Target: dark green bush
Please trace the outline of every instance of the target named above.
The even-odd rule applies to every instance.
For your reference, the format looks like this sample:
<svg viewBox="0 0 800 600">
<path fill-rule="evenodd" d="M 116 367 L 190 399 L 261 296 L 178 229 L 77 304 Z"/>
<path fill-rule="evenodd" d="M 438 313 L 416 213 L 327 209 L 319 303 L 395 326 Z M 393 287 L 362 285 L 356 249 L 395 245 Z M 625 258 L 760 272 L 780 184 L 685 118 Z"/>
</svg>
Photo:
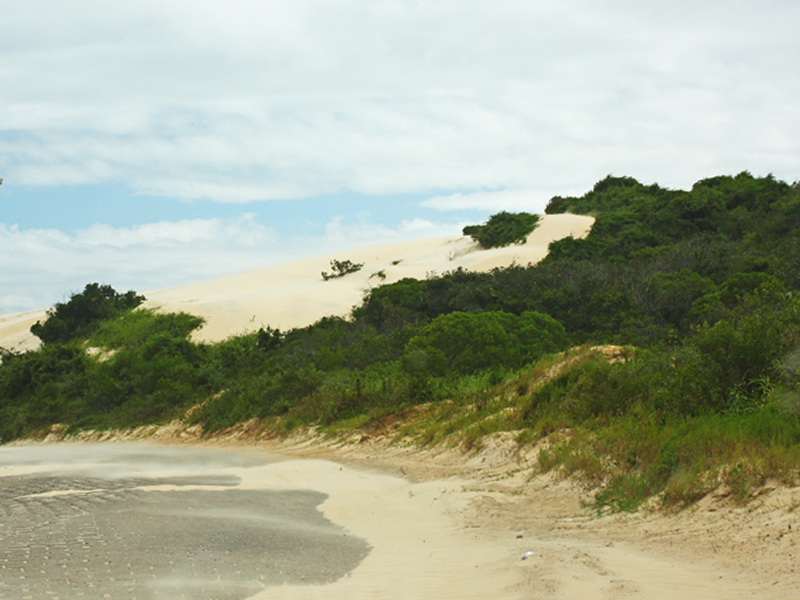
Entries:
<svg viewBox="0 0 800 600">
<path fill-rule="evenodd" d="M 146 299 L 132 291 L 120 295 L 111 286 L 92 283 L 87 285 L 82 293 L 72 294 L 69 301 L 65 303 L 58 303 L 48 311 L 48 317 L 43 323 L 38 321 L 29 330 L 46 344 L 67 341 L 73 339 L 87 337 L 101 321 L 113 318 L 125 311 L 133 309 Z"/>
<path fill-rule="evenodd" d="M 539 216 L 527 213 L 511 213 L 503 211 L 494 215 L 483 225 L 466 226 L 463 230 L 463 235 L 470 236 L 485 249 L 525 243 L 527 236 L 538 226 Z"/>
<path fill-rule="evenodd" d="M 548 316 L 533 312 L 526 312 L 519 316 L 501 312 L 473 313 L 456 312 L 437 317 L 408 342 L 403 357 L 403 364 L 409 372 L 425 372 L 441 376 L 447 373 L 469 374 L 494 367 L 514 368 L 539 359 L 544 355 L 564 349 L 568 343 L 562 325 Z"/>
</svg>

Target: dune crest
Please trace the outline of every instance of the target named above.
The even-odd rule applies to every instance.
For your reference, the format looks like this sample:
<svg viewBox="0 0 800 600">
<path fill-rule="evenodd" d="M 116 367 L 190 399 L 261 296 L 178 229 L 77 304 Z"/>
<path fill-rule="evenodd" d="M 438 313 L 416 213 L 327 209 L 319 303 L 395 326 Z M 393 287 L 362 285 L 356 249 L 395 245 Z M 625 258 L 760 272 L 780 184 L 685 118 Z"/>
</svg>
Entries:
<svg viewBox="0 0 800 600">
<path fill-rule="evenodd" d="M 148 306 L 157 306 L 168 312 L 182 311 L 206 318 L 206 325 L 196 333 L 196 340 L 217 341 L 264 326 L 276 327 L 284 330 L 309 325 L 326 316 L 346 316 L 370 288 L 409 277 L 423 279 L 430 273 L 441 274 L 461 267 L 472 271 L 485 271 L 514 264 L 536 263 L 546 256 L 550 242 L 569 236 L 586 237 L 594 222 L 594 218 L 578 215 L 548 215 L 541 220 L 538 228 L 529 236 L 526 244 L 494 249 L 483 250 L 469 237 L 442 237 L 403 242 L 339 252 L 266 267 L 197 283 L 146 293 Z M 360 271 L 335 279 L 323 280 L 321 273 L 331 271 L 330 264 L 333 259 L 364 263 Z"/>
<path fill-rule="evenodd" d="M 525 244 L 485 250 L 480 248 L 471 238 L 462 236 L 431 238 L 356 249 L 279 264 L 208 280 L 143 293 L 149 299 L 144 305 L 168 312 L 182 311 L 204 318 L 207 322 L 194 336 L 197 341 L 213 342 L 268 326 L 284 330 L 309 325 L 326 316 L 346 316 L 371 288 L 408 277 L 422 279 L 431 274 L 442 274 L 459 268 L 481 272 L 514 264 L 522 265 L 535 264 L 546 256 L 550 242 L 570 236 L 581 238 L 588 234 L 594 222 L 592 217 L 566 214 L 544 216 Z M 36 348 L 39 341 L 28 332 L 30 325 L 45 317 L 45 309 L 0 317 L 0 346 L 18 351 Z M 321 273 L 330 270 L 333 259 L 364 263 L 360 271 L 335 279 L 323 280 Z"/>
</svg>

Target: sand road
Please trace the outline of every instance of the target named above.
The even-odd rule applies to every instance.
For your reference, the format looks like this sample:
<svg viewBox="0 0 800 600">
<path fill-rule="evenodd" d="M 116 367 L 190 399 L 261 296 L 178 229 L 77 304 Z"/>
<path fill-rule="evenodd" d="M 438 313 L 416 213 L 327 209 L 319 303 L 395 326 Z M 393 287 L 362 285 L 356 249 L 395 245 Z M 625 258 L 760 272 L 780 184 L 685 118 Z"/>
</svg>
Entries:
<svg viewBox="0 0 800 600">
<path fill-rule="evenodd" d="M 454 454 L 356 448 L 343 450 L 242 445 L 225 449 L 131 443 L 115 444 L 51 444 L 0 448 L 0 599 L 48 598 L 200 599 L 347 599 L 601 599 L 696 600 L 796 598 L 800 586 L 787 574 L 774 584 L 725 556 L 709 558 L 697 553 L 690 535 L 674 535 L 668 547 L 647 542 L 647 530 L 684 525 L 695 529 L 692 518 L 629 522 L 588 517 L 565 483 L 522 480 L 512 470 L 487 468 L 486 456 L 452 462 Z M 707 540 L 723 542 L 711 532 Z"/>
</svg>

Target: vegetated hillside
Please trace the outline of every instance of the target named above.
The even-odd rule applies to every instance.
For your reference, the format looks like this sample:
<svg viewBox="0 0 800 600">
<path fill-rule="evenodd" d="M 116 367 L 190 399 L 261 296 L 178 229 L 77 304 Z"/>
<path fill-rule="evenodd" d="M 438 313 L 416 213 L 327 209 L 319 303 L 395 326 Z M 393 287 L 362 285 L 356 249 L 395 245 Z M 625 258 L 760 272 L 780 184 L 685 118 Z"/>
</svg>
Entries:
<svg viewBox="0 0 800 600">
<path fill-rule="evenodd" d="M 71 340 L 47 342 L 40 351 L 21 355 L 6 354 L 0 369 L 0 434 L 4 441 L 63 422 L 77 427 L 123 427 L 169 419 L 200 403 L 192 418 L 210 432 L 251 418 L 275 418 L 271 425 L 373 426 L 384 417 L 424 403 L 428 417 L 410 432 L 428 439 L 457 433 L 471 440 L 498 429 L 519 430 L 522 440 L 534 441 L 547 435 L 550 445 L 540 460 L 543 469 L 558 468 L 596 487 L 598 505 L 629 509 L 656 493 L 668 504 L 688 503 L 722 484 L 739 500 L 770 477 L 795 482 L 800 464 L 800 397 L 796 370 L 800 361 L 800 188 L 746 173 L 698 181 L 690 191 L 668 190 L 628 178 L 607 177 L 581 198 L 553 198 L 546 211 L 592 213 L 598 219 L 588 238 L 555 241 L 547 258 L 538 265 L 476 273 L 457 271 L 424 280 L 407 279 L 373 289 L 348 319 L 326 318 L 308 327 L 282 332 L 271 328 L 211 345 L 190 343 L 188 335 L 199 319 L 130 309 Z M 623 360 L 610 361 L 590 345 L 624 345 Z M 584 349 L 557 354 L 580 344 Z"/>
</svg>

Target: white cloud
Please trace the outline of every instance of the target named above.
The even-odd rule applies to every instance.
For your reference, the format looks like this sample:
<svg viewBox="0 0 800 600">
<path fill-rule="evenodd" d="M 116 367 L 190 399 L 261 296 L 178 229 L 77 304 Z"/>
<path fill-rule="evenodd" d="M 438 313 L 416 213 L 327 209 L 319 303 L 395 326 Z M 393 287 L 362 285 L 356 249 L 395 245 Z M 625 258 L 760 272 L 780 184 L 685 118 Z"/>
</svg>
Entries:
<svg viewBox="0 0 800 600">
<path fill-rule="evenodd" d="M 28 229 L 0 224 L 0 313 L 12 312 L 50 305 L 93 281 L 108 283 L 121 290 L 134 289 L 140 292 L 253 268 L 285 260 L 287 256 L 276 232 L 253 221 L 252 215 L 247 214 L 232 220 L 200 219 L 175 222 L 161 222 L 126 228 L 97 225 L 71 233 L 56 230 Z"/>
<path fill-rule="evenodd" d="M 562 188 L 556 191 L 526 190 L 514 190 L 482 191 L 465 194 L 457 193 L 444 196 L 437 196 L 421 201 L 421 206 L 442 211 L 462 210 L 469 209 L 496 212 L 502 211 L 519 212 L 528 212 L 542 215 L 550 199 L 556 195 L 582 195 L 586 190 L 576 190 L 571 192 Z"/>
<path fill-rule="evenodd" d="M 167 221 L 120 228 L 97 224 L 71 233 L 50 229 L 25 229 L 0 223 L 0 314 L 50 306 L 93 282 L 107 283 L 122 291 L 133 289 L 141 293 L 315 255 L 406 240 L 440 236 L 459 235 L 463 224 L 440 224 L 421 219 L 403 220 L 394 228 L 374 223 L 365 215 L 354 221 L 339 217 L 327 223 L 323 237 L 283 240 L 273 228 L 260 225 L 250 213 L 233 219 L 197 219 L 172 222 Z"/>
<path fill-rule="evenodd" d="M 4 31 L 0 46 L 0 114 L 0 157 L 8 183 L 49 184 L 120 181 L 140 191 L 187 198 L 205 197 L 230 202 L 313 196 L 345 189 L 377 194 L 438 189 L 455 190 L 503 188 L 585 189 L 610 172 L 682 187 L 701 177 L 746 169 L 794 180 L 800 153 L 800 114 L 796 106 L 800 81 L 791 75 L 800 56 L 800 39 L 796 34 L 800 5 L 792 0 L 730 3 L 718 0 L 660 3 L 500 0 L 490 3 L 473 0 L 398 1 L 254 0 L 113 3 L 81 0 L 71 2 L 8 0 L 3 5 Z"/>
<path fill-rule="evenodd" d="M 160 222 L 125 228 L 117 228 L 101 224 L 95 224 L 86 229 L 77 231 L 73 239 L 77 247 L 89 247 L 108 246 L 116 248 L 128 248 L 137 246 L 160 247 L 170 248 L 191 244 L 211 244 L 215 246 L 224 244 L 233 247 L 244 247 L 249 248 L 274 242 L 277 236 L 274 232 L 255 223 L 253 214 L 246 214 L 230 222 L 219 219 L 197 219 L 174 222 Z"/>
<path fill-rule="evenodd" d="M 0 163 L 5 189 L 19 184 L 51 186 L 112 183 L 141 193 L 229 202 L 316 197 L 348 189 L 365 194 L 431 193 L 422 206 L 442 211 L 459 209 L 539 211 L 551 196 L 582 193 L 607 174 L 625 175 L 671 187 L 687 187 L 700 178 L 744 170 L 792 181 L 800 178 L 800 78 L 792 76 L 800 56 L 800 4 L 796 0 L 647 2 L 579 0 L 428 0 L 228 0 L 142 0 L 125 3 L 94 0 L 4 0 L 0 52 Z M 73 232 L 0 226 L 0 312 L 46 305 L 96 279 L 139 292 L 315 253 L 415 237 L 459 234 L 462 225 L 413 219 L 391 229 L 377 206 L 372 216 L 344 216 L 329 223 L 322 238 L 285 240 L 253 218 L 182 220 L 114 228 L 98 224 Z"/>
<path fill-rule="evenodd" d="M 459 235 L 464 224 L 448 223 L 436 223 L 423 219 L 417 218 L 410 220 L 403 220 L 395 229 L 372 222 L 367 217 L 363 216 L 354 223 L 346 221 L 345 217 L 341 216 L 333 219 L 326 224 L 324 240 L 321 240 L 326 252 L 359 247 L 365 247 L 414 239 L 453 236 Z"/>
</svg>

